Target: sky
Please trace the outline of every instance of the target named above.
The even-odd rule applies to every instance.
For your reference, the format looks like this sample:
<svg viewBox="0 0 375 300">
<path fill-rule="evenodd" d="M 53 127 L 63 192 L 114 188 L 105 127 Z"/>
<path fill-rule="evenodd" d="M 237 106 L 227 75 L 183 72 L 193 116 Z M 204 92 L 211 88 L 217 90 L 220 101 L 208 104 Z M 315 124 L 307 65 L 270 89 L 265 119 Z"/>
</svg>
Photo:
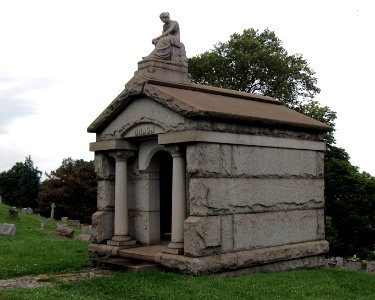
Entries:
<svg viewBox="0 0 375 300">
<path fill-rule="evenodd" d="M 159 18 L 160 12 L 168 11 L 172 19 L 178 21 L 181 29 L 181 41 L 185 44 L 187 56 L 191 57 L 212 49 L 216 43 L 227 41 L 232 33 L 242 33 L 243 29 L 253 28 L 262 31 L 267 28 L 275 32 L 290 55 L 302 54 L 316 74 L 321 92 L 316 98 L 322 106 L 327 106 L 337 113 L 336 128 L 336 146 L 343 148 L 350 154 L 352 164 L 375 176 L 374 134 L 374 96 L 375 44 L 374 40 L 375 18 L 375 5 L 369 0 L 313 0 L 281 0 L 181 1 L 147 0 L 128 1 L 122 0 L 0 0 L 0 172 L 8 170 L 17 162 L 22 162 L 30 155 L 36 167 L 43 172 L 49 173 L 60 166 L 64 158 L 92 160 L 94 156 L 89 150 L 89 143 L 95 141 L 95 135 L 87 133 L 87 128 L 91 123 L 121 91 L 137 69 L 137 63 L 154 48 L 150 41 L 162 32 L 162 24 Z"/>
</svg>

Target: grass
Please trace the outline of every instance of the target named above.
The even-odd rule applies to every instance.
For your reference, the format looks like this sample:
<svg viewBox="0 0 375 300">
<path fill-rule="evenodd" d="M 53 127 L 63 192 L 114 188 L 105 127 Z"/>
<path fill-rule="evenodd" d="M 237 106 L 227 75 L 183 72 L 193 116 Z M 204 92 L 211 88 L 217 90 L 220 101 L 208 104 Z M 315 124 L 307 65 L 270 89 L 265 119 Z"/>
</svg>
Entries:
<svg viewBox="0 0 375 300">
<path fill-rule="evenodd" d="M 375 299 L 375 276 L 364 272 L 352 272 L 328 268 L 259 274 L 252 274 L 236 277 L 226 277 L 215 275 L 200 276 L 196 277 L 164 272 L 159 270 L 136 272 L 117 272 L 112 276 L 101 277 L 92 279 L 66 283 L 57 280 L 55 286 L 29 289 L 16 289 L 0 291 L 0 299 L 180 299 L 323 299 Z M 87 243 L 81 241 L 52 239 L 47 237 L 47 232 L 55 228 L 55 222 L 48 221 L 45 232 L 41 232 L 39 228 L 40 217 L 21 214 L 20 220 L 16 221 L 17 227 L 17 233 L 15 237 L 0 237 L 0 277 L 5 278 L 28 274 L 55 273 L 73 271 L 85 266 L 87 262 Z M 0 205 L 0 222 L 12 222 L 4 219 L 8 208 Z"/>
<path fill-rule="evenodd" d="M 48 233 L 56 229 L 57 222 L 54 220 L 43 218 L 38 215 L 31 215 L 20 213 L 18 220 L 8 218 L 8 206 L 0 204 L 0 223 L 7 223 L 16 224 L 16 236 L 0 236 L 0 279 L 24 275 L 47 273 L 56 273 L 67 272 L 81 269 L 88 264 L 88 242 L 78 240 L 62 238 L 55 239 L 48 237 Z M 45 231 L 39 228 L 42 221 L 45 225 Z"/>
</svg>

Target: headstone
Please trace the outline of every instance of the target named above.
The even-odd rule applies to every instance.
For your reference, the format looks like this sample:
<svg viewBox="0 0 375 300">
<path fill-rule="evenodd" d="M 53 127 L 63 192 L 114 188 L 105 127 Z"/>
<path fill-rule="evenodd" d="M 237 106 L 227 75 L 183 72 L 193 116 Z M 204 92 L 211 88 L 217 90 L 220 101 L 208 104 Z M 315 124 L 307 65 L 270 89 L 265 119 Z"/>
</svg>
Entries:
<svg viewBox="0 0 375 300">
<path fill-rule="evenodd" d="M 0 196 L 0 204 L 2 204 L 2 196 Z"/>
<path fill-rule="evenodd" d="M 22 208 L 21 212 L 25 214 L 27 213 L 27 208 Z"/>
<path fill-rule="evenodd" d="M 33 214 L 33 209 L 29 207 L 27 208 L 27 212 L 25 213 L 29 214 Z"/>
<path fill-rule="evenodd" d="M 61 217 L 61 223 L 64 224 L 68 224 L 68 217 Z"/>
<path fill-rule="evenodd" d="M 42 222 L 41 221 L 40 228 L 42 230 L 46 229 L 45 228 L 45 224 Z"/>
<path fill-rule="evenodd" d="M 375 273 L 375 261 L 370 261 L 369 263 L 368 261 L 366 268 L 367 272 L 374 273 Z"/>
<path fill-rule="evenodd" d="M 16 234 L 16 226 L 15 224 L 11 224 L 3 223 L 5 224 L 0 224 L 0 235 L 12 235 L 12 236 Z"/>
<path fill-rule="evenodd" d="M 90 225 L 82 225 L 82 232 L 80 233 L 85 234 L 91 235 L 92 231 L 92 226 Z"/>
<path fill-rule="evenodd" d="M 9 210 L 9 217 L 14 219 L 18 219 L 18 212 L 16 207 L 11 207 Z"/>
<path fill-rule="evenodd" d="M 338 268 L 342 268 L 343 266 L 343 258 L 341 257 L 336 257 L 336 267 Z"/>
<path fill-rule="evenodd" d="M 51 211 L 50 218 L 53 219 L 54 219 L 54 210 L 56 206 L 55 207 L 55 203 L 52 203 L 51 206 Z"/>
<path fill-rule="evenodd" d="M 365 265 L 360 261 L 358 261 L 348 260 L 346 265 L 346 269 L 350 271 L 359 271 L 365 269 Z"/>
<path fill-rule="evenodd" d="M 68 220 L 68 224 L 72 226 L 76 226 L 80 227 L 81 225 L 79 220 Z"/>
<path fill-rule="evenodd" d="M 49 235 L 51 237 L 64 237 L 71 238 L 75 235 L 74 234 L 75 231 L 69 228 L 59 225 L 57 229 L 53 232 L 50 232 Z"/>
</svg>

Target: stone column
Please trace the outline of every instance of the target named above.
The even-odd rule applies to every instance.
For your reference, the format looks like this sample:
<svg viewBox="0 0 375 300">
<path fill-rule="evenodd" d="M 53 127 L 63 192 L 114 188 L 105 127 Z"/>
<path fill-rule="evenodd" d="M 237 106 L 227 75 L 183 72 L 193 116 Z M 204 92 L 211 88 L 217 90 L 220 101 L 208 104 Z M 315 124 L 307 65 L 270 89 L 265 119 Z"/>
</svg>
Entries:
<svg viewBox="0 0 375 300">
<path fill-rule="evenodd" d="M 114 158 L 116 162 L 115 167 L 115 198 L 114 221 L 114 235 L 111 240 L 108 240 L 107 243 L 114 246 L 130 246 L 136 244 L 136 241 L 131 239 L 129 236 L 128 227 L 128 210 L 127 187 L 127 159 L 133 155 L 133 151 L 116 151 L 109 154 Z"/>
<path fill-rule="evenodd" d="M 184 223 L 186 216 L 186 181 L 185 162 L 185 158 L 182 152 L 180 147 L 176 146 L 168 148 L 173 158 L 172 185 L 172 233 L 171 242 L 166 250 L 166 252 L 174 254 L 182 254 L 184 250 Z"/>
</svg>

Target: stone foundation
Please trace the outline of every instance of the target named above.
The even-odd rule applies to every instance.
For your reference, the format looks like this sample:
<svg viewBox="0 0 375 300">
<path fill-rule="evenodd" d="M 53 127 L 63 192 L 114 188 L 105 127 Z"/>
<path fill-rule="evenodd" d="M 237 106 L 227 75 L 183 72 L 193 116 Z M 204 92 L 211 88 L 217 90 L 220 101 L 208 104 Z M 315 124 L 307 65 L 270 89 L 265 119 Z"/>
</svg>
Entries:
<svg viewBox="0 0 375 300">
<path fill-rule="evenodd" d="M 307 267 L 317 267 L 325 265 L 325 259 L 323 254 L 328 252 L 328 243 L 324 240 L 316 241 L 265 248 L 214 255 L 203 257 L 191 257 L 162 253 L 159 263 L 164 267 L 168 269 L 188 274 L 195 275 L 213 273 L 225 272 L 229 274 L 238 274 L 259 271 L 275 271 Z"/>
</svg>

